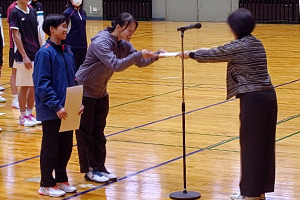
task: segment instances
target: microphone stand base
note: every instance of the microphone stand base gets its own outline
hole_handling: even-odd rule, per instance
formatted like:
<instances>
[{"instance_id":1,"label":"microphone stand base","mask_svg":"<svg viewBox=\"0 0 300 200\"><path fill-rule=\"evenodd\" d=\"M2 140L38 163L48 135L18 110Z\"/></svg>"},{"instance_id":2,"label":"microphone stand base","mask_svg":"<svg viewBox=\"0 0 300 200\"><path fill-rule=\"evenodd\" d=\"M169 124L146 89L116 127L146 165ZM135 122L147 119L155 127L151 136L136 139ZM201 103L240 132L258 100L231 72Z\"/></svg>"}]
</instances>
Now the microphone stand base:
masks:
<instances>
[{"instance_id":1,"label":"microphone stand base","mask_svg":"<svg viewBox=\"0 0 300 200\"><path fill-rule=\"evenodd\" d=\"M173 199L186 200L190 200L199 199L201 196L201 194L197 192L189 191L182 191L178 192L174 192L169 195L170 198Z\"/></svg>"}]
</instances>

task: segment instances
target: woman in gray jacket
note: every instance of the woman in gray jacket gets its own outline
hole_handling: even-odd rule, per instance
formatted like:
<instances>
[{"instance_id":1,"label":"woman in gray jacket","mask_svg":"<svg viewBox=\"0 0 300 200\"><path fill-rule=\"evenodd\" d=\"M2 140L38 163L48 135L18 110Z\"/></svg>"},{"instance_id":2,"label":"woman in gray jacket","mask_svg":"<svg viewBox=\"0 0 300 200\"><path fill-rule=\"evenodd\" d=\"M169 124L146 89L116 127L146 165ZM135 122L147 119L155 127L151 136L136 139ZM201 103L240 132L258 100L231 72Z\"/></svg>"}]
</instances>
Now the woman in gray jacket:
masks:
<instances>
[{"instance_id":1,"label":"woman in gray jacket","mask_svg":"<svg viewBox=\"0 0 300 200\"><path fill-rule=\"evenodd\" d=\"M81 173L85 173L85 179L97 182L106 182L110 180L116 180L117 176L108 172L105 166L106 150L106 139L104 133L109 107L109 99L107 91L107 83L115 72L123 71L133 65L140 67L147 66L158 60L158 55L148 50L136 51L129 41L136 30L138 26L138 22L134 19L132 15L128 13L121 13L111 25L113 26L99 32L96 36L91 39L91 43L88 49L85 61L77 71L76 76L78 83L83 85L83 104L85 108L84 112L81 117L80 127L76 134L80 168Z\"/></svg>"},{"instance_id":2,"label":"woman in gray jacket","mask_svg":"<svg viewBox=\"0 0 300 200\"><path fill-rule=\"evenodd\" d=\"M240 136L241 158L241 170L240 193L231 195L230 198L234 200L238 199L257 200L265 199L265 193L274 191L275 177L275 137L277 117L277 101L275 91L268 73L266 52L262 43L251 34L255 26L255 21L251 13L245 9L238 9L228 17L227 22L230 27L235 38L232 42L216 48L206 49L200 49L194 52L184 52L184 58L192 58L199 62L227 62L227 99L235 96L240 99Z\"/></svg>"}]
</instances>

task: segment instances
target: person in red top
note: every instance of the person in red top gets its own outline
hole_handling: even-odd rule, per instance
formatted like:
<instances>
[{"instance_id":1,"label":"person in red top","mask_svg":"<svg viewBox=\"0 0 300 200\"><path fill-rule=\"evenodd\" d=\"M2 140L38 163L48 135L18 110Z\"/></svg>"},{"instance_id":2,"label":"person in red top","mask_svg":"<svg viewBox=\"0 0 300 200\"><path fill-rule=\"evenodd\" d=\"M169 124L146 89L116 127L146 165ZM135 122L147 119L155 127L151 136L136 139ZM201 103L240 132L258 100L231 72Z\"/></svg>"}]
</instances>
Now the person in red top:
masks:
<instances>
[{"instance_id":1,"label":"person in red top","mask_svg":"<svg viewBox=\"0 0 300 200\"><path fill-rule=\"evenodd\" d=\"M9 26L9 38L10 42L9 59L9 66L12 70L11 76L10 79L11 93L12 91L13 98L11 106L14 108L15 108L19 109L18 94L18 92L16 84L16 68L13 68L14 56L14 51L13 47L14 47L13 43L12 34ZM8 7L7 12L7 21L9 24L9 18L10 12L14 9L17 4L17 2L15 1Z\"/></svg>"},{"instance_id":2,"label":"person in red top","mask_svg":"<svg viewBox=\"0 0 300 200\"><path fill-rule=\"evenodd\" d=\"M13 68L14 58L14 46L11 29L10 28L10 24L9 27L9 38L10 42L9 59L9 67L12 68L12 71L10 79L10 84L13 97L12 104L10 105L14 108L15 108L19 109L18 92L18 90L16 84L16 68ZM9 23L9 16L12 10L18 5L17 1L15 1L8 7L7 12L7 19L8 25ZM31 7L30 5L27 6Z\"/></svg>"},{"instance_id":3,"label":"person in red top","mask_svg":"<svg viewBox=\"0 0 300 200\"><path fill-rule=\"evenodd\" d=\"M11 12L9 16L9 22L15 46L14 51L14 58L13 67L17 68L16 79L16 85L20 87L19 95L18 99L20 104L20 113L19 124L25 126L33 126L36 124L40 124L41 122L36 121L35 117L32 113L32 109L34 104L34 91L32 77L33 66L34 57L37 52L42 44L40 36L38 33L38 28L37 15L36 11L32 8L28 6L29 0L18 0L18 4Z\"/></svg>"},{"instance_id":4,"label":"person in red top","mask_svg":"<svg viewBox=\"0 0 300 200\"><path fill-rule=\"evenodd\" d=\"M1 76L1 72L3 64L3 52L4 42L2 22L1 16L2 10L0 6L0 78ZM1 96L1 93L0 96L0 103L2 103L6 102L6 99ZM0 91L6 90L5 89L5 87L4 89L1 85L0 87ZM1 127L0 130L1 132Z\"/></svg>"}]
</instances>

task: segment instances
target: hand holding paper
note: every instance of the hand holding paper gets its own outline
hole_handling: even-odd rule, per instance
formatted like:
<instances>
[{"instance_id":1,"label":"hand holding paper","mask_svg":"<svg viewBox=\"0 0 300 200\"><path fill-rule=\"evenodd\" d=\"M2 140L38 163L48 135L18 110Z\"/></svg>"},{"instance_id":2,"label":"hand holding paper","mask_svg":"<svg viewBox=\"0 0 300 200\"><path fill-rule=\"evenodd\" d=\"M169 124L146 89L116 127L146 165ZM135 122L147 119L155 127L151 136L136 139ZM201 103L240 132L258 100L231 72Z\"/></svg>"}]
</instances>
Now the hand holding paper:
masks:
<instances>
[{"instance_id":1,"label":"hand holding paper","mask_svg":"<svg viewBox=\"0 0 300 200\"><path fill-rule=\"evenodd\" d=\"M56 112L58 113L56 113L59 118L65 120L67 119L68 113L66 112L64 108L62 108L58 111Z\"/></svg>"},{"instance_id":2,"label":"hand holding paper","mask_svg":"<svg viewBox=\"0 0 300 200\"><path fill-rule=\"evenodd\" d=\"M161 58L168 57L175 57L181 53L179 52L164 52L166 53L161 53L157 55Z\"/></svg>"},{"instance_id":3,"label":"hand holding paper","mask_svg":"<svg viewBox=\"0 0 300 200\"><path fill-rule=\"evenodd\" d=\"M66 107L62 108L66 115L62 115L63 119L61 122L60 132L79 129L80 121L81 116L79 115L83 112L84 106L83 108L82 102L83 86L81 85L77 85L79 86L68 87L67 90L65 106Z\"/></svg>"}]
</instances>

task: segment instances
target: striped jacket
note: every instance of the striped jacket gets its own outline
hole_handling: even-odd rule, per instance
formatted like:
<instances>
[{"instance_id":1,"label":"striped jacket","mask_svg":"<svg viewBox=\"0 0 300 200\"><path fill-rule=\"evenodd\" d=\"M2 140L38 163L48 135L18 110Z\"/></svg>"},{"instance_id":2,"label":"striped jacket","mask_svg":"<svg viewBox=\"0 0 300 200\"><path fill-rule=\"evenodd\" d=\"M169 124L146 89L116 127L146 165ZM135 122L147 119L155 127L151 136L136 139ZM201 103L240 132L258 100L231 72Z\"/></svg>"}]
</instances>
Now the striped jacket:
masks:
<instances>
[{"instance_id":1,"label":"striped jacket","mask_svg":"<svg viewBox=\"0 0 300 200\"><path fill-rule=\"evenodd\" d=\"M246 93L255 91L272 90L274 87L271 82L270 77L268 73L267 64L266 52L262 43L256 38L252 35L248 35L240 39L238 39L222 46L210 49L200 49L194 52L190 52L190 57L197 60L199 62L227 62L227 99L228 99L241 93Z\"/></svg>"}]
</instances>

